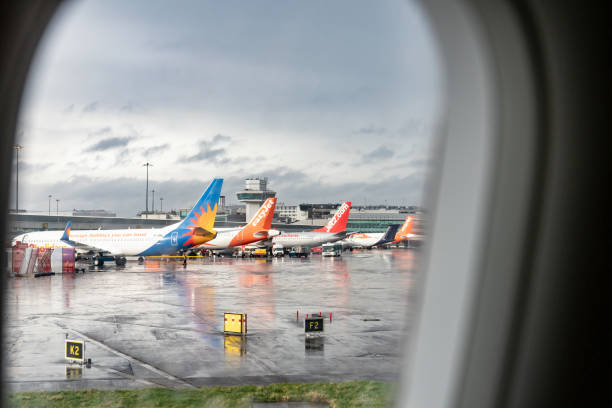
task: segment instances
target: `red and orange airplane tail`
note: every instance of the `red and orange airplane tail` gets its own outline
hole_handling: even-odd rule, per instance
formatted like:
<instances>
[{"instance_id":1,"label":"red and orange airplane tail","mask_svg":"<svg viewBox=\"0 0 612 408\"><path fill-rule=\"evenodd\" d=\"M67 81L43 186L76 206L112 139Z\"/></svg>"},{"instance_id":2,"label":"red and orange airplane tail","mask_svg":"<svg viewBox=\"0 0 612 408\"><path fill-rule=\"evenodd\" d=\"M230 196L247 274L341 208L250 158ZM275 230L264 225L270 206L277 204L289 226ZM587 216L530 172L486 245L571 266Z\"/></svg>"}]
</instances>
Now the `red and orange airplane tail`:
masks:
<instances>
[{"instance_id":1,"label":"red and orange airplane tail","mask_svg":"<svg viewBox=\"0 0 612 408\"><path fill-rule=\"evenodd\" d=\"M312 231L313 232L321 232L336 233L345 232L352 203L347 201L342 204L342 205L336 212L329 222L323 227Z\"/></svg>"},{"instance_id":2,"label":"red and orange airplane tail","mask_svg":"<svg viewBox=\"0 0 612 408\"><path fill-rule=\"evenodd\" d=\"M267 199L245 227L241 229L230 242L229 246L237 246L255 242L268 237L268 231L271 227L276 204L277 198L273 197Z\"/></svg>"}]
</instances>

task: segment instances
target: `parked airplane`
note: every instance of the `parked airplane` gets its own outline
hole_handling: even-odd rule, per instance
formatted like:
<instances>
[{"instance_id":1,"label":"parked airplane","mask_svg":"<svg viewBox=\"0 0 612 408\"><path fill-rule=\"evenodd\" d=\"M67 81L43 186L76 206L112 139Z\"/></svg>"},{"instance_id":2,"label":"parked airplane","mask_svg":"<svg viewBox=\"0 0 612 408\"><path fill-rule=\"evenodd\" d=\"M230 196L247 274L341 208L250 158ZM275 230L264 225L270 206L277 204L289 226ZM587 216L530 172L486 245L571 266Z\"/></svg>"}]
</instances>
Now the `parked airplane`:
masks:
<instances>
[{"instance_id":1,"label":"parked airplane","mask_svg":"<svg viewBox=\"0 0 612 408\"><path fill-rule=\"evenodd\" d=\"M382 245L394 241L399 228L399 224L392 224L394 225L389 225L386 231L382 233L355 233L347 234L347 236L344 240L340 241L344 248L358 247L369 248Z\"/></svg>"},{"instance_id":2,"label":"parked airplane","mask_svg":"<svg viewBox=\"0 0 612 408\"><path fill-rule=\"evenodd\" d=\"M396 234L392 244L398 243L402 241L423 241L423 235L415 234L413 229L414 225L414 216L410 215L406 219L402 226Z\"/></svg>"},{"instance_id":3,"label":"parked airplane","mask_svg":"<svg viewBox=\"0 0 612 408\"><path fill-rule=\"evenodd\" d=\"M270 229L275 209L277 198L268 198L252 218L247 225L241 228L231 228L229 229L217 228L217 236L213 239L197 247L197 249L220 250L248 244L270 238L280 234L280 231Z\"/></svg>"},{"instance_id":4,"label":"parked airplane","mask_svg":"<svg viewBox=\"0 0 612 408\"><path fill-rule=\"evenodd\" d=\"M297 246L312 247L321 245L328 242L334 242L344 238L347 223L351 207L351 202L344 202L327 224L323 227L312 231L289 233L284 233L267 240L258 242L257 246L266 246L281 245L286 248Z\"/></svg>"},{"instance_id":5,"label":"parked airplane","mask_svg":"<svg viewBox=\"0 0 612 408\"><path fill-rule=\"evenodd\" d=\"M146 256L174 254L178 251L188 249L214 239L218 232L213 230L223 179L214 179L183 221L162 228L142 229L88 230L71 231L71 221L64 231L45 231L22 234L14 238L13 245L17 242L22 242L40 248L74 247L78 252L95 254L94 263L100 266L104 264L104 255L115 256L115 262L119 265L125 264L125 256Z\"/></svg>"}]
</instances>

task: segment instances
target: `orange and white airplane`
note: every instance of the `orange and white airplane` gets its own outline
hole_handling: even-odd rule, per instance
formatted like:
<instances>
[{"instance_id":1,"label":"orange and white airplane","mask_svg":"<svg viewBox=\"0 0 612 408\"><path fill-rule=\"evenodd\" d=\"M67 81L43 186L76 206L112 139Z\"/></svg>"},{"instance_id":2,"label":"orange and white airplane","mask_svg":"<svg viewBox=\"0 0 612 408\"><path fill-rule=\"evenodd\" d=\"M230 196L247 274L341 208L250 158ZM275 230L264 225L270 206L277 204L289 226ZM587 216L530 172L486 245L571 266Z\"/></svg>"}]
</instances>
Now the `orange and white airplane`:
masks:
<instances>
[{"instance_id":1,"label":"orange and white airplane","mask_svg":"<svg viewBox=\"0 0 612 408\"><path fill-rule=\"evenodd\" d=\"M404 241L422 241L424 236L414 233L414 216L408 216L403 224L396 234L395 238L391 244L395 244Z\"/></svg>"},{"instance_id":2,"label":"orange and white airplane","mask_svg":"<svg viewBox=\"0 0 612 408\"><path fill-rule=\"evenodd\" d=\"M252 243L280 235L280 231L270 229L277 200L277 198L268 198L252 218L247 225L241 228L216 228L217 234L215 238L200 245L196 249L220 250Z\"/></svg>"}]
</instances>

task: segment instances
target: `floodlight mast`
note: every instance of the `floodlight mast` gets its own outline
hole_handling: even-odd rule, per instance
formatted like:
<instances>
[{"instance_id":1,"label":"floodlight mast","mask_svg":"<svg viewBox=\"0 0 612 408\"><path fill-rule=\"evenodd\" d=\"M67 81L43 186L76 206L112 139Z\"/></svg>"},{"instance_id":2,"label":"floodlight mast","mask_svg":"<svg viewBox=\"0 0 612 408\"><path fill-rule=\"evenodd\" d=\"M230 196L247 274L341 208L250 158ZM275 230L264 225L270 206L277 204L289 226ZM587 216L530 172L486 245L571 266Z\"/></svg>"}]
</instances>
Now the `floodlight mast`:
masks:
<instances>
[{"instance_id":1,"label":"floodlight mast","mask_svg":"<svg viewBox=\"0 0 612 408\"><path fill-rule=\"evenodd\" d=\"M18 200L19 192L18 188L19 180L19 151L23 149L23 146L19 145L20 144L16 144L12 146L13 148L16 152L16 195L15 200L16 198L15 212L18 213Z\"/></svg>"},{"instance_id":2,"label":"floodlight mast","mask_svg":"<svg viewBox=\"0 0 612 408\"><path fill-rule=\"evenodd\" d=\"M151 163L147 162L142 166L146 167L146 190L145 209L145 219L148 219L148 197L149 193L148 186L148 175L149 167L153 166Z\"/></svg>"}]
</instances>

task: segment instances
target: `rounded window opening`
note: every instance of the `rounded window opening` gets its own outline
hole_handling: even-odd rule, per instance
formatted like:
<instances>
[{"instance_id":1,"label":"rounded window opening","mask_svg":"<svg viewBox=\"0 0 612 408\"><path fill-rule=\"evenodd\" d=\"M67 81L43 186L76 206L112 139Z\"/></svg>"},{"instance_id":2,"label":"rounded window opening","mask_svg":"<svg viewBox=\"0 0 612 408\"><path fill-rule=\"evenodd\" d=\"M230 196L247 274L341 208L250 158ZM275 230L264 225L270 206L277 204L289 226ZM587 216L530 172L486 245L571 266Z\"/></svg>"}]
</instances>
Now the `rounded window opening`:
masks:
<instances>
[{"instance_id":1,"label":"rounded window opening","mask_svg":"<svg viewBox=\"0 0 612 408\"><path fill-rule=\"evenodd\" d=\"M385 2L213 4L195 3L134 2L75 2L63 6L49 28L33 65L20 115L9 230L14 245L24 244L16 274L23 274L23 258L48 256L50 272L67 248L74 248L72 272L63 270L71 255L59 262L61 276L51 276L46 284L13 285L8 305L10 319L27 328L33 314L54 312L54 321L45 326L47 335L62 343L66 335L89 346L85 358L113 360L101 373L101 382L113 378L118 388L158 385L151 376L162 376L175 387L240 384L311 382L374 381L371 401L388 399L388 382L399 381L403 341L409 336L411 304L424 228L424 188L432 163L431 149L441 116L442 92L440 60L423 10L415 2ZM214 178L224 180L209 208L198 201ZM39 342L39 337L7 328L9 342ZM11 384L28 381L10 363L5 372ZM239 316L239 335L226 333L227 315ZM49 367L59 359L50 346L37 363ZM70 367L58 387L86 374ZM41 390L48 376L37 379L28 390ZM32 299L31 308L20 307L24 299ZM25 273L36 273L37 261ZM309 333L307 320L318 328Z\"/></svg>"}]
</instances>

